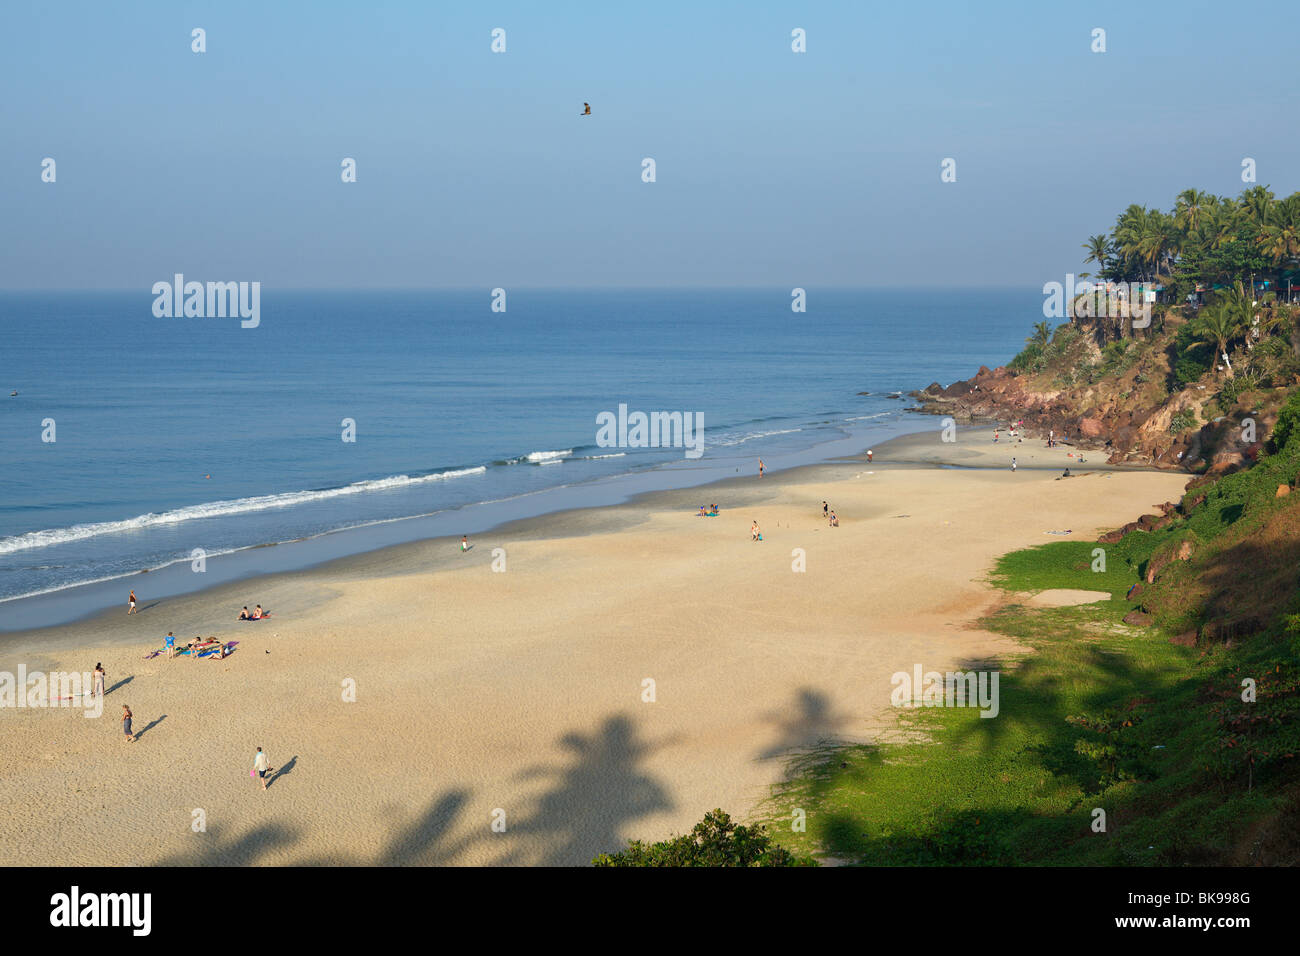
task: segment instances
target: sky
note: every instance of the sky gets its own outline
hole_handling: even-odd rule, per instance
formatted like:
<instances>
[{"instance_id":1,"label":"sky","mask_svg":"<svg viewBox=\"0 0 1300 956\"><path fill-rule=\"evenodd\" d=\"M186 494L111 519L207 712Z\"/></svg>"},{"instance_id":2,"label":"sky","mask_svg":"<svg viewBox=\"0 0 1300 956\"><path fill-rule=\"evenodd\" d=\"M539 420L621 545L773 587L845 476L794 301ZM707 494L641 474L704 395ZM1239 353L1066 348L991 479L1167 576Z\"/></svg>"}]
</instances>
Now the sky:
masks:
<instances>
[{"instance_id":1,"label":"sky","mask_svg":"<svg viewBox=\"0 0 1300 956\"><path fill-rule=\"evenodd\" d=\"M1243 157L1256 160L1258 181L1283 196L1300 189L1300 91L1291 44L1300 22L1296 0L1237 3L1164 2L668 2L215 2L4 0L0 23L0 289L144 289L179 272L199 281L260 281L267 288L831 286L1036 286L1088 268L1080 245L1132 202L1169 208L1184 187L1239 194ZM341 182L342 159L356 159L356 183ZM191 51L193 28L206 30L206 53ZM791 51L793 29L806 31L806 53ZM491 52L493 29L505 30L506 52ZM956 182L941 181L943 159L955 159ZM55 183L41 181L44 158L55 159ZM1092 52L1094 28L1105 29L1106 52ZM654 159L656 182L642 182L643 158Z\"/></svg>"}]
</instances>

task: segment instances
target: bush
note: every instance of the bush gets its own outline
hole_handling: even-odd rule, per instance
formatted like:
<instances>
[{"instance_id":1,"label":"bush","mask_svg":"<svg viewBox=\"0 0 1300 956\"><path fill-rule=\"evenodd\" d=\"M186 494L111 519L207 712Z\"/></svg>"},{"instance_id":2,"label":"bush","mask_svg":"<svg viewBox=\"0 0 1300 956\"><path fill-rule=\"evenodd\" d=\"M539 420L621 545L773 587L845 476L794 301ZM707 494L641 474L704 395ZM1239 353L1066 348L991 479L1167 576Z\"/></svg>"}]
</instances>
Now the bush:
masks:
<instances>
[{"instance_id":1,"label":"bush","mask_svg":"<svg viewBox=\"0 0 1300 956\"><path fill-rule=\"evenodd\" d=\"M593 865L600 867L768 867L817 866L816 862L808 857L798 857L783 847L773 842L762 827L756 829L734 824L727 813L718 808L706 814L690 835L679 836L654 844L632 841L624 852L612 854L602 854L593 859Z\"/></svg>"},{"instance_id":2,"label":"bush","mask_svg":"<svg viewBox=\"0 0 1300 956\"><path fill-rule=\"evenodd\" d=\"M1193 333L1193 323L1189 322L1180 327L1174 338L1172 347L1174 351L1172 373L1174 385L1181 389L1199 380L1211 367L1213 354L1209 346L1196 340Z\"/></svg>"},{"instance_id":3,"label":"bush","mask_svg":"<svg viewBox=\"0 0 1300 956\"><path fill-rule=\"evenodd\" d=\"M1274 453L1283 450L1300 425L1300 389L1292 392L1280 410L1269 441L1271 449Z\"/></svg>"}]
</instances>

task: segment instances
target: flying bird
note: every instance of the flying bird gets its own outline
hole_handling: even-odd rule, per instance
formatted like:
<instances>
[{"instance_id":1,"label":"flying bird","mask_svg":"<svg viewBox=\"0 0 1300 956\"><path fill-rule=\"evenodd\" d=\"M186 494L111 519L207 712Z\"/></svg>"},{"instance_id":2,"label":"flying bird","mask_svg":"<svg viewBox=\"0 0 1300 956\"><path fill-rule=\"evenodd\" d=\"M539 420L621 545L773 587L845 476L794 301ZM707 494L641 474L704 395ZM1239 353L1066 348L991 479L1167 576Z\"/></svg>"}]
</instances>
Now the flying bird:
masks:
<instances>
[{"instance_id":1,"label":"flying bird","mask_svg":"<svg viewBox=\"0 0 1300 956\"><path fill-rule=\"evenodd\" d=\"M584 102L584 111L581 115L591 115L591 109L589 103Z\"/></svg>"}]
</instances>

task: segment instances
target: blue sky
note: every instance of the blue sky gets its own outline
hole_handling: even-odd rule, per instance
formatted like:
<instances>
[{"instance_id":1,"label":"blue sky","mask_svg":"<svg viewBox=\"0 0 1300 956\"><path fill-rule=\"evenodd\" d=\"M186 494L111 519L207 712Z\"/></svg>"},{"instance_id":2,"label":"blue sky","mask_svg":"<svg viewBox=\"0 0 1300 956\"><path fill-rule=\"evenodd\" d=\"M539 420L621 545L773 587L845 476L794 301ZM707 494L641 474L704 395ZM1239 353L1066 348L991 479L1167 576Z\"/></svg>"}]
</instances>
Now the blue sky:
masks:
<instances>
[{"instance_id":1,"label":"blue sky","mask_svg":"<svg viewBox=\"0 0 1300 956\"><path fill-rule=\"evenodd\" d=\"M4 2L0 18L0 288L142 288L179 271L196 280L259 280L267 287L1038 285L1084 268L1080 244L1132 201L1168 208L1187 185L1237 195L1243 156L1257 160L1259 181L1283 196L1300 188L1300 90L1289 45L1300 25L1300 6L1290 2L996 3L541 3ZM358 183L340 182L341 158L357 159ZM207 30L207 53L191 53L191 28ZM940 161L957 159L957 183L940 182ZM1089 51L1093 27L1107 30L1107 53ZM492 28L507 30L507 53L490 52ZM792 28L807 30L807 53L790 52ZM57 183L41 183L41 159L57 160ZM641 182L642 157L656 159L657 183Z\"/></svg>"}]
</instances>

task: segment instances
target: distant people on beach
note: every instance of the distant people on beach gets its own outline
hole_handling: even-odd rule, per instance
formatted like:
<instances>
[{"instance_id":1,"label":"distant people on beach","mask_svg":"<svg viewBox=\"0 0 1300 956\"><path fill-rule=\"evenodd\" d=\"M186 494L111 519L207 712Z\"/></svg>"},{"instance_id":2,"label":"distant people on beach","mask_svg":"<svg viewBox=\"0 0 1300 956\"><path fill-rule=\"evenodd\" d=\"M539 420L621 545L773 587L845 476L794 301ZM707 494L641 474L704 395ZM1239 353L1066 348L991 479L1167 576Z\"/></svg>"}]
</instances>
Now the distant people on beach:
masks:
<instances>
[{"instance_id":1,"label":"distant people on beach","mask_svg":"<svg viewBox=\"0 0 1300 956\"><path fill-rule=\"evenodd\" d=\"M868 462L870 463L873 459L873 451L869 448L867 452Z\"/></svg>"},{"instance_id":2,"label":"distant people on beach","mask_svg":"<svg viewBox=\"0 0 1300 956\"><path fill-rule=\"evenodd\" d=\"M823 504L823 518L828 517L829 513L828 504L824 499Z\"/></svg>"},{"instance_id":3,"label":"distant people on beach","mask_svg":"<svg viewBox=\"0 0 1300 956\"><path fill-rule=\"evenodd\" d=\"M756 520L752 522L751 529L751 541L762 541L762 533Z\"/></svg>"},{"instance_id":4,"label":"distant people on beach","mask_svg":"<svg viewBox=\"0 0 1300 956\"><path fill-rule=\"evenodd\" d=\"M764 476L765 466L761 458L758 461L759 478L761 478Z\"/></svg>"},{"instance_id":5,"label":"distant people on beach","mask_svg":"<svg viewBox=\"0 0 1300 956\"><path fill-rule=\"evenodd\" d=\"M244 606L241 611L238 620L243 621L251 619L251 615L247 606Z\"/></svg>"},{"instance_id":6,"label":"distant people on beach","mask_svg":"<svg viewBox=\"0 0 1300 956\"><path fill-rule=\"evenodd\" d=\"M132 589L129 594L128 603L128 615L137 611L137 599L134 590Z\"/></svg>"},{"instance_id":7,"label":"distant people on beach","mask_svg":"<svg viewBox=\"0 0 1300 956\"><path fill-rule=\"evenodd\" d=\"M126 742L132 742L134 739L132 732L132 713L128 705L124 704L122 720L124 734Z\"/></svg>"},{"instance_id":8,"label":"distant people on beach","mask_svg":"<svg viewBox=\"0 0 1300 956\"><path fill-rule=\"evenodd\" d=\"M105 691L105 686L106 674L102 664L97 662L96 666L93 673L92 684L92 695L98 697L103 698Z\"/></svg>"},{"instance_id":9,"label":"distant people on beach","mask_svg":"<svg viewBox=\"0 0 1300 956\"><path fill-rule=\"evenodd\" d=\"M263 611L262 607L259 603L251 614L246 606L243 607L237 620L244 621L257 621L269 616L269 613Z\"/></svg>"},{"instance_id":10,"label":"distant people on beach","mask_svg":"<svg viewBox=\"0 0 1300 956\"><path fill-rule=\"evenodd\" d=\"M1011 461L1011 469L1014 473L1017 469L1017 460L1014 456Z\"/></svg>"},{"instance_id":11,"label":"distant people on beach","mask_svg":"<svg viewBox=\"0 0 1300 956\"><path fill-rule=\"evenodd\" d=\"M469 548L467 536L463 535L460 547L461 552L465 554Z\"/></svg>"}]
</instances>

